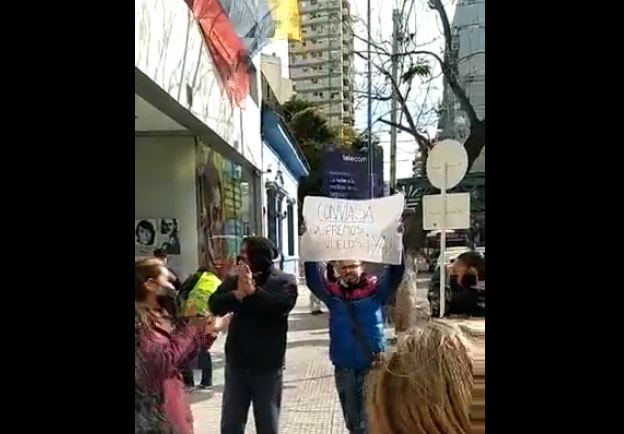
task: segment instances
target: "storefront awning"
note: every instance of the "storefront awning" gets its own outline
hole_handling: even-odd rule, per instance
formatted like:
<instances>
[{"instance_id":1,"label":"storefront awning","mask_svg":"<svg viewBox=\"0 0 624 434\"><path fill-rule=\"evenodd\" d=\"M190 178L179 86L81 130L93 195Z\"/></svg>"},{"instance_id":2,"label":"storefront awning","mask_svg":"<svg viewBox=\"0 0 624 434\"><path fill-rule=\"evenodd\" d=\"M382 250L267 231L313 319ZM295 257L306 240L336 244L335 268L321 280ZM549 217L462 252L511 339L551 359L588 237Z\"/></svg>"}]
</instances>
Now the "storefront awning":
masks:
<instances>
[{"instance_id":1,"label":"storefront awning","mask_svg":"<svg viewBox=\"0 0 624 434\"><path fill-rule=\"evenodd\" d=\"M267 108L262 108L262 122L261 126L262 136L267 144L278 156L288 170L298 179L308 176L310 171L309 165L302 151L290 133L281 118L274 112Z\"/></svg>"}]
</instances>

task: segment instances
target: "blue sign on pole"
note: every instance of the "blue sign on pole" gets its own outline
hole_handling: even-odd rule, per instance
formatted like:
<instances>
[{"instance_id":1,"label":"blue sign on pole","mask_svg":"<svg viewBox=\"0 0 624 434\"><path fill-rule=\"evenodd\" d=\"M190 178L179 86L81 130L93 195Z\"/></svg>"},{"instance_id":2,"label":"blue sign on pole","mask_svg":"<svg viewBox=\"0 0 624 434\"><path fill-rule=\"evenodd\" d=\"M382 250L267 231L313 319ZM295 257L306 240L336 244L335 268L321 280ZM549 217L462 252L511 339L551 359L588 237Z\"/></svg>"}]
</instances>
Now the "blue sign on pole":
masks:
<instances>
[{"instance_id":1,"label":"blue sign on pole","mask_svg":"<svg viewBox=\"0 0 624 434\"><path fill-rule=\"evenodd\" d=\"M347 199L370 199L369 188L368 158L365 152L349 152L338 150L324 152L321 170L322 184L322 194L329 197ZM375 166L375 172L373 176L374 184L374 193L373 197L382 197L384 193L383 182L383 159L378 157L374 160Z\"/></svg>"}]
</instances>

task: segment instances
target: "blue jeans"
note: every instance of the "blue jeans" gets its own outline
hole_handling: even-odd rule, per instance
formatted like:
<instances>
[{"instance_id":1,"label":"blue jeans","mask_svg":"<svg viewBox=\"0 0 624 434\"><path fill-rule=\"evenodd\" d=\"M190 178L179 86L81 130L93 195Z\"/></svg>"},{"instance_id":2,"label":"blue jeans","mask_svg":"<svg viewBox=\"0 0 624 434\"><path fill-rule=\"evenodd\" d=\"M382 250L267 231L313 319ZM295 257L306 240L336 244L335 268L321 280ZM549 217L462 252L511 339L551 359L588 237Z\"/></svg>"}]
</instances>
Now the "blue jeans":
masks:
<instances>
[{"instance_id":1,"label":"blue jeans","mask_svg":"<svg viewBox=\"0 0 624 434\"><path fill-rule=\"evenodd\" d=\"M345 421L347 428L351 434L367 434L366 419L363 398L363 390L365 378L368 370L359 370L335 368L335 378L336 386L341 404Z\"/></svg>"}]
</instances>

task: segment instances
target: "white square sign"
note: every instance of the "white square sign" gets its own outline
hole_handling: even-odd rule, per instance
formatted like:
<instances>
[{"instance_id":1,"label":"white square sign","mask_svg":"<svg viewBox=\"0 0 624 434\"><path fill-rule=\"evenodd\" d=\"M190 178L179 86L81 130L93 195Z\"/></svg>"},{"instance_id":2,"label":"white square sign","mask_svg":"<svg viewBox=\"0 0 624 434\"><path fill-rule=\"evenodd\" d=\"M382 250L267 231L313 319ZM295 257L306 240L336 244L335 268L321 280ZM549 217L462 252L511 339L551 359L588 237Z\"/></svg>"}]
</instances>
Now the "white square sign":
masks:
<instances>
[{"instance_id":1,"label":"white square sign","mask_svg":"<svg viewBox=\"0 0 624 434\"><path fill-rule=\"evenodd\" d=\"M466 229L470 228L470 193L454 193L446 195L447 204L445 229ZM442 194L437 195L425 195L423 198L423 226L424 230L439 230L442 226L442 217L443 209Z\"/></svg>"}]
</instances>

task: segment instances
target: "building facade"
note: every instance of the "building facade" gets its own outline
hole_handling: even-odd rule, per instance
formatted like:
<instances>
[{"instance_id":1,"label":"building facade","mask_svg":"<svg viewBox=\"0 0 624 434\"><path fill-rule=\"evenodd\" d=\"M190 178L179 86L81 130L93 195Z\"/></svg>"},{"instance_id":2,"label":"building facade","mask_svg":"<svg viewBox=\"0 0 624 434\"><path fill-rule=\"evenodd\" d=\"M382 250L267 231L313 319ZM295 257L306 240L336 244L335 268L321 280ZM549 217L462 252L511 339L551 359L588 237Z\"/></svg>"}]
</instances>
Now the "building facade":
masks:
<instances>
[{"instance_id":1,"label":"building facade","mask_svg":"<svg viewBox=\"0 0 624 434\"><path fill-rule=\"evenodd\" d=\"M284 270L295 275L299 275L299 246L298 189L301 178L309 176L310 168L301 149L291 133L286 123L278 113L278 106L289 100L292 95L292 81L282 75L282 60L279 56L263 54L261 58L262 76L262 120L261 124L263 173L262 184L264 188L263 203L264 228L266 236L274 242L281 254L281 265Z\"/></svg>"},{"instance_id":2,"label":"building facade","mask_svg":"<svg viewBox=\"0 0 624 434\"><path fill-rule=\"evenodd\" d=\"M290 176L304 176L307 172L301 172L302 163L293 162L283 149L289 145L270 143L263 139L261 54L252 56L243 76L249 87L242 101L233 102L220 70L225 53L217 57L209 48L199 20L184 0L135 0L135 257L151 256L156 248L164 248L169 254L170 265L183 279L204 265L215 264L223 278L234 263L243 237L251 235L267 235L269 231L269 217L274 215L267 198L267 184L276 182L275 175L279 170L284 181L283 210L280 215L286 220L296 217L296 211L288 217L291 202L297 207L296 186L289 185ZM267 180L266 166L273 167L273 178ZM285 253L294 251L286 241ZM272 148L278 148L279 152L271 154ZM288 240L287 227L283 236ZM267 130L272 124L265 122Z\"/></svg>"},{"instance_id":3,"label":"building facade","mask_svg":"<svg viewBox=\"0 0 624 434\"><path fill-rule=\"evenodd\" d=\"M460 83L464 88L476 112L479 119L485 119L485 0L460 0L457 5L452 23L452 41L453 51L451 55L455 57L458 64ZM469 135L469 122L451 89L445 86L443 108L440 120L440 127L444 138L452 138L463 142ZM477 172L485 170L485 147L481 154L475 162L472 170Z\"/></svg>"},{"instance_id":4,"label":"building facade","mask_svg":"<svg viewBox=\"0 0 624 434\"><path fill-rule=\"evenodd\" d=\"M289 55L290 77L293 82L293 90L298 99L317 103L321 111L327 116L330 126L338 126L344 124L354 125L354 42L351 24L351 13L349 0L299 0L299 10L301 18L302 42L290 42L289 47Z\"/></svg>"},{"instance_id":5,"label":"building facade","mask_svg":"<svg viewBox=\"0 0 624 434\"><path fill-rule=\"evenodd\" d=\"M282 75L282 59L278 56L274 54L269 55L264 53L261 55L262 89L262 98L264 103L272 107L283 104L293 97L293 87L292 80Z\"/></svg>"}]
</instances>

